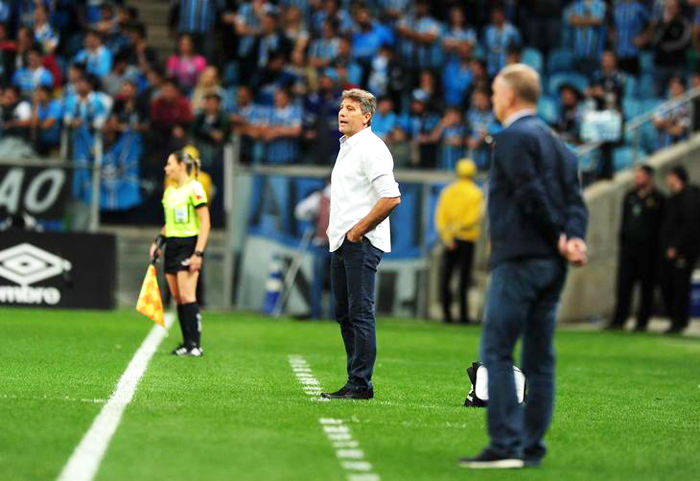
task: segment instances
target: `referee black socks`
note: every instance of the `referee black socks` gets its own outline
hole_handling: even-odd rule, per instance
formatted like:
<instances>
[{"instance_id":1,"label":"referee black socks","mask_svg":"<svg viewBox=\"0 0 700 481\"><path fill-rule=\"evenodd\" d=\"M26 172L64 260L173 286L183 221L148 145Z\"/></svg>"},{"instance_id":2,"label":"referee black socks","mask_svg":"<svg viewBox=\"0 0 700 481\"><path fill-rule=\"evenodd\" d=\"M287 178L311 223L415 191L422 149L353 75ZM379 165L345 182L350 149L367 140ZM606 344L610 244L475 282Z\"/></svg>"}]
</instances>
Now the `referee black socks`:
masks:
<instances>
[{"instance_id":1,"label":"referee black socks","mask_svg":"<svg viewBox=\"0 0 700 481\"><path fill-rule=\"evenodd\" d=\"M178 305L178 314L185 344L189 347L200 347L201 331L201 314L197 303L189 303Z\"/></svg>"}]
</instances>

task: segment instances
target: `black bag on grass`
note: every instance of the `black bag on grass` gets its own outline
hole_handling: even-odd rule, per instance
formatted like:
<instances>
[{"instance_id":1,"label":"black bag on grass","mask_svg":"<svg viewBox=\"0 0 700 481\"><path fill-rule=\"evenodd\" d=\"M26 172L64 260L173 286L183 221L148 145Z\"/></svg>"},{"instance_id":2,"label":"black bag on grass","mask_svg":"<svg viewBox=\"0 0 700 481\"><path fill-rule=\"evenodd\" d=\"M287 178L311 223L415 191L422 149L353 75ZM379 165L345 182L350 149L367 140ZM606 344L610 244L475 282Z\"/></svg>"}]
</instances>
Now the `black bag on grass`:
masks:
<instances>
[{"instance_id":1,"label":"black bag on grass","mask_svg":"<svg viewBox=\"0 0 700 481\"><path fill-rule=\"evenodd\" d=\"M465 407L486 407L488 403L488 373L485 366L479 362L473 362L471 366L466 371L472 386L468 394L464 403ZM526 398L526 380L524 374L518 367L514 366L514 373L517 397L520 404L524 402Z\"/></svg>"}]
</instances>

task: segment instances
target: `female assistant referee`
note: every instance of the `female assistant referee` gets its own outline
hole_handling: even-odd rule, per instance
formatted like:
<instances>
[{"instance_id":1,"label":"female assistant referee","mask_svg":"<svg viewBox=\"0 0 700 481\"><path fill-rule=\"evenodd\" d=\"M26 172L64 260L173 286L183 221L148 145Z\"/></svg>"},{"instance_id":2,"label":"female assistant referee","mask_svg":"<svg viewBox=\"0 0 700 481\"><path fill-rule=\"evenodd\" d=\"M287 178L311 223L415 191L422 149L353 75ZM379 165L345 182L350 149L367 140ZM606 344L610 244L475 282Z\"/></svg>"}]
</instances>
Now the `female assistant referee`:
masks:
<instances>
[{"instance_id":1,"label":"female assistant referee","mask_svg":"<svg viewBox=\"0 0 700 481\"><path fill-rule=\"evenodd\" d=\"M180 356L200 357L204 354L200 344L202 323L196 296L196 287L210 230L210 220L206 192L197 179L201 162L185 150L181 150L169 155L164 169L167 179L175 182L165 190L162 201L165 214L165 225L149 249L151 257L160 255L161 248L165 247L165 267L166 279L173 299L176 303L179 321L183 337L183 343L173 350L173 354Z\"/></svg>"}]
</instances>

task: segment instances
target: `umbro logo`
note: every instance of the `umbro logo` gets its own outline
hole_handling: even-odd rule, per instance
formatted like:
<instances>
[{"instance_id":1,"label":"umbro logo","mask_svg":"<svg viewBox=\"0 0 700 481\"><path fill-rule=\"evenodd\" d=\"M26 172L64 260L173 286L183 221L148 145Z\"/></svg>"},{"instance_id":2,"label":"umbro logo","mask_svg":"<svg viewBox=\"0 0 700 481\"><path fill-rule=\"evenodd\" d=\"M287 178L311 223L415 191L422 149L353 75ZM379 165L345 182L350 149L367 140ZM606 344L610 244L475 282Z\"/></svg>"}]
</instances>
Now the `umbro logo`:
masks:
<instances>
[{"instance_id":1,"label":"umbro logo","mask_svg":"<svg viewBox=\"0 0 700 481\"><path fill-rule=\"evenodd\" d=\"M0 251L0 276L5 278L21 286L25 287L64 273L71 270L72 266L70 262L62 258L28 243L23 243L13 247Z\"/></svg>"}]
</instances>

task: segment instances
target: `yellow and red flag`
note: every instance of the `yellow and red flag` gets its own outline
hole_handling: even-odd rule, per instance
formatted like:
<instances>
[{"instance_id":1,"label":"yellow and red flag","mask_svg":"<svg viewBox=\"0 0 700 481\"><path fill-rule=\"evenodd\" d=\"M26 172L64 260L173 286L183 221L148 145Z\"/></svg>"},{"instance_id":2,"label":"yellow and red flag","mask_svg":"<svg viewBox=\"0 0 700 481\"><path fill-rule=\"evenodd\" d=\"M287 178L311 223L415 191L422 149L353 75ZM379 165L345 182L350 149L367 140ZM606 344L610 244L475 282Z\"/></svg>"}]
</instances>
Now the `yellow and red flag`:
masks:
<instances>
[{"instance_id":1,"label":"yellow and red flag","mask_svg":"<svg viewBox=\"0 0 700 481\"><path fill-rule=\"evenodd\" d=\"M156 269L154 265L149 265L146 275L144 279L137 303L136 310L140 313L146 316L161 326L165 327L164 318L164 313L162 301L157 281Z\"/></svg>"}]
</instances>

